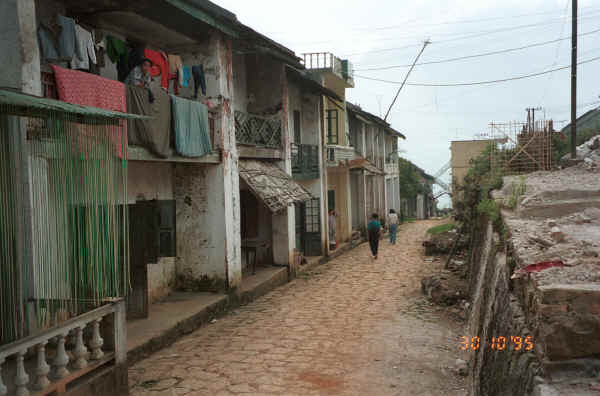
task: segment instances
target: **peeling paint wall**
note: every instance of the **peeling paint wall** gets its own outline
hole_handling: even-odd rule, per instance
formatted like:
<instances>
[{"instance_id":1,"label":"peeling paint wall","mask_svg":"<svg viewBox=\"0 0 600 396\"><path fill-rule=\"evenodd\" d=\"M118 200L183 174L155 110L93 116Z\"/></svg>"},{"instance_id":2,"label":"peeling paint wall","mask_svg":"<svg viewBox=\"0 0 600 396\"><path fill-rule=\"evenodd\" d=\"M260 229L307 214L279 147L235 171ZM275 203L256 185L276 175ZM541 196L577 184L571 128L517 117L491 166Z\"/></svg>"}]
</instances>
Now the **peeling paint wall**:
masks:
<instances>
[{"instance_id":1,"label":"peeling paint wall","mask_svg":"<svg viewBox=\"0 0 600 396\"><path fill-rule=\"evenodd\" d=\"M139 200L172 200L174 196L174 176L173 171L174 165L170 163L147 162L135 161L129 161L127 165L128 181L127 193L128 197L128 203L134 203Z\"/></svg>"},{"instance_id":2,"label":"peeling paint wall","mask_svg":"<svg viewBox=\"0 0 600 396\"><path fill-rule=\"evenodd\" d=\"M157 263L148 264L147 268L148 270L148 302L151 303L161 300L168 296L176 288L176 272L175 257L160 257Z\"/></svg>"},{"instance_id":3,"label":"peeling paint wall","mask_svg":"<svg viewBox=\"0 0 600 396\"><path fill-rule=\"evenodd\" d=\"M253 113L274 112L272 111L283 106L281 89L282 83L285 79L281 62L275 60L267 56L255 54L247 54L245 58L246 67L248 104L247 106L248 112Z\"/></svg>"},{"instance_id":4,"label":"peeling paint wall","mask_svg":"<svg viewBox=\"0 0 600 396\"><path fill-rule=\"evenodd\" d=\"M11 87L33 95L41 95L40 64L40 57L37 39L37 27L34 0L1 0L0 5L0 48L2 55L2 73L0 73L0 86Z\"/></svg>"},{"instance_id":5,"label":"peeling paint wall","mask_svg":"<svg viewBox=\"0 0 600 396\"><path fill-rule=\"evenodd\" d=\"M225 262L225 244L224 203L225 198L222 187L219 194L219 184L212 176L216 177L215 166L177 164L175 174L176 223L177 251L176 268L178 276L184 277L186 281L193 280L199 281L204 277L215 278L225 281L227 278Z\"/></svg>"},{"instance_id":6,"label":"peeling paint wall","mask_svg":"<svg viewBox=\"0 0 600 396\"><path fill-rule=\"evenodd\" d=\"M218 222L222 225L223 231L220 236L225 239L224 260L226 268L228 286L233 289L241 284L242 277L241 262L240 210L238 155L235 138L234 101L233 66L232 44L231 39L225 37L219 33L215 33L211 38L218 61L219 76L218 81L218 91L222 96L222 107L219 119L219 138L222 149L222 163L217 166L210 167L210 171L215 192L215 200L214 205L220 210L214 215L220 215Z\"/></svg>"},{"instance_id":7,"label":"peeling paint wall","mask_svg":"<svg viewBox=\"0 0 600 396\"><path fill-rule=\"evenodd\" d=\"M248 108L248 91L247 87L246 66L245 55L238 55L233 55L233 72L235 95L234 108L238 111L247 112Z\"/></svg>"}]
</instances>

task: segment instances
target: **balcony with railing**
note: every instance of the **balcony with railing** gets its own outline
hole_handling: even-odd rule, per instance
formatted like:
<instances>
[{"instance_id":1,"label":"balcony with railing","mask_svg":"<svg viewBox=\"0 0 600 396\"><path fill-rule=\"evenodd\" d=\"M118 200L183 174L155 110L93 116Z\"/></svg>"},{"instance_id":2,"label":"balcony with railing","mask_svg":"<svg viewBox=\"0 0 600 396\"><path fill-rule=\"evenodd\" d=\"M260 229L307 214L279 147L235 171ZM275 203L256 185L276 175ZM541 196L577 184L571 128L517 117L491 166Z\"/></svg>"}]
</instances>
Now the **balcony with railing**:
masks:
<instances>
[{"instance_id":1,"label":"balcony with railing","mask_svg":"<svg viewBox=\"0 0 600 396\"><path fill-rule=\"evenodd\" d=\"M327 158L328 166L333 167L346 164L347 162L355 159L360 158L360 154L352 147L348 146L328 145L327 148Z\"/></svg>"},{"instance_id":2,"label":"balcony with railing","mask_svg":"<svg viewBox=\"0 0 600 396\"><path fill-rule=\"evenodd\" d=\"M293 143L291 145L291 151L292 173L294 178L298 180L306 180L319 178L319 150L318 145L299 144Z\"/></svg>"},{"instance_id":3,"label":"balcony with railing","mask_svg":"<svg viewBox=\"0 0 600 396\"><path fill-rule=\"evenodd\" d=\"M391 162L386 162L384 172L385 170L386 175L395 175L399 174L399 170L397 161L389 161Z\"/></svg>"},{"instance_id":4,"label":"balcony with railing","mask_svg":"<svg viewBox=\"0 0 600 396\"><path fill-rule=\"evenodd\" d=\"M354 87L354 71L352 63L348 60L343 60L328 52L320 52L316 53L306 53L302 55L302 61L306 69L317 71L329 72L343 80L346 84L348 88Z\"/></svg>"},{"instance_id":5,"label":"balcony with railing","mask_svg":"<svg viewBox=\"0 0 600 396\"><path fill-rule=\"evenodd\" d=\"M0 346L0 396L13 395L62 395L79 383L84 377L93 380L98 374L105 373L111 368L126 371L125 305L123 300L117 300L61 323L51 328L8 344Z\"/></svg>"},{"instance_id":6,"label":"balcony with railing","mask_svg":"<svg viewBox=\"0 0 600 396\"><path fill-rule=\"evenodd\" d=\"M282 149L282 122L280 114L269 116L256 115L240 111L235 111L235 115L236 141L238 145L245 145L275 149Z\"/></svg>"}]
</instances>

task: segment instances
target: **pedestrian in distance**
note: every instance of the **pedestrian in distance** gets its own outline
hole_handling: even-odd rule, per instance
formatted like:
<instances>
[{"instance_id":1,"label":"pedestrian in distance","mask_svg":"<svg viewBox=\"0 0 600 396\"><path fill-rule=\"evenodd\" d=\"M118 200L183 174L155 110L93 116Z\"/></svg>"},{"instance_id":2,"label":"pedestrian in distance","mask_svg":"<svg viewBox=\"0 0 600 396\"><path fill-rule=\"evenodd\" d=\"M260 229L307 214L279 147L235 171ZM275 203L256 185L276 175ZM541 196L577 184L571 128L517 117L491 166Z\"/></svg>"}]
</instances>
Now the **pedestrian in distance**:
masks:
<instances>
[{"instance_id":1,"label":"pedestrian in distance","mask_svg":"<svg viewBox=\"0 0 600 396\"><path fill-rule=\"evenodd\" d=\"M379 221L379 216L375 212L372 216L367 228L368 230L369 243L373 257L376 260L378 256L378 251L380 236L381 238L382 228L381 224Z\"/></svg>"},{"instance_id":2,"label":"pedestrian in distance","mask_svg":"<svg viewBox=\"0 0 600 396\"><path fill-rule=\"evenodd\" d=\"M329 229L330 249L333 250L337 248L336 235L336 226L337 214L335 210L331 210L329 213L329 219L328 217L329 225Z\"/></svg>"},{"instance_id":3,"label":"pedestrian in distance","mask_svg":"<svg viewBox=\"0 0 600 396\"><path fill-rule=\"evenodd\" d=\"M394 209L390 209L388 217L389 231L390 235L390 243L392 244L396 244L396 239L398 227L398 216L395 211Z\"/></svg>"}]
</instances>

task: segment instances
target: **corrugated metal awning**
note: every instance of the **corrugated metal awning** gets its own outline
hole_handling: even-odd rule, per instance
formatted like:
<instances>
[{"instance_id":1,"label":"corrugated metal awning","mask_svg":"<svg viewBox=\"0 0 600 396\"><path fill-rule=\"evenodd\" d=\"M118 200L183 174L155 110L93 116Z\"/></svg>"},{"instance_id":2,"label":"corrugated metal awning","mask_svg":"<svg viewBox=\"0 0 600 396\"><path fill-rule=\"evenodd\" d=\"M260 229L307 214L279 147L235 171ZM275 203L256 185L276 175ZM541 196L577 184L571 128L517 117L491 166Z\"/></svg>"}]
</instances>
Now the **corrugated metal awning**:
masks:
<instances>
[{"instance_id":1,"label":"corrugated metal awning","mask_svg":"<svg viewBox=\"0 0 600 396\"><path fill-rule=\"evenodd\" d=\"M309 192L296 182L288 175L272 163L255 160L239 160L239 172L240 176L248 185L254 195L264 202L271 212L275 213L280 211L295 203L308 201L312 198Z\"/></svg>"},{"instance_id":2,"label":"corrugated metal awning","mask_svg":"<svg viewBox=\"0 0 600 396\"><path fill-rule=\"evenodd\" d=\"M6 89L0 89L0 105L6 106L4 110L9 114L13 115L30 116L34 117L38 116L45 117L52 116L57 117L58 114L71 115L75 115L84 117L77 122L84 123L87 121L91 122L100 120L139 119L150 119L151 117L140 115L118 112L95 107L73 104L62 101L25 94L14 90Z\"/></svg>"}]
</instances>

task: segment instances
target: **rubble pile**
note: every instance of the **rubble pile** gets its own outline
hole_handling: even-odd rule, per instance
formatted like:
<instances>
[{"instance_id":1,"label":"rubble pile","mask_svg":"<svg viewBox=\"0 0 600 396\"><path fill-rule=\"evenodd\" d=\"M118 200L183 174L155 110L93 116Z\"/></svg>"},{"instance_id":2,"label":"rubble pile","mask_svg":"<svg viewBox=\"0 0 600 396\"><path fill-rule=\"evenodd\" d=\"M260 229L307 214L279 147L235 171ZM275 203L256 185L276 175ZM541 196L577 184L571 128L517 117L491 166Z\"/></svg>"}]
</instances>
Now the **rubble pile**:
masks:
<instances>
[{"instance_id":1,"label":"rubble pile","mask_svg":"<svg viewBox=\"0 0 600 396\"><path fill-rule=\"evenodd\" d=\"M600 137L596 137L578 148L578 153L584 161L576 165L556 172L538 172L523 176L504 177L504 189L493 193L493 198L503 204L502 215L505 227L505 238L508 248L512 288L536 343L535 354L546 372L553 370L580 385L585 387L589 379L584 375L577 379L562 369L566 363L582 366L582 373L587 371L591 363L600 364L595 357L600 356L600 243ZM553 376L540 379L539 388L559 389L561 385ZM506 205L512 201L516 205Z\"/></svg>"},{"instance_id":2,"label":"rubble pile","mask_svg":"<svg viewBox=\"0 0 600 396\"><path fill-rule=\"evenodd\" d=\"M578 160L582 160L589 164L593 164L600 165L600 136L595 136L587 141L576 148L576 156ZM570 154L566 154L562 159L564 161L570 161Z\"/></svg>"}]
</instances>

